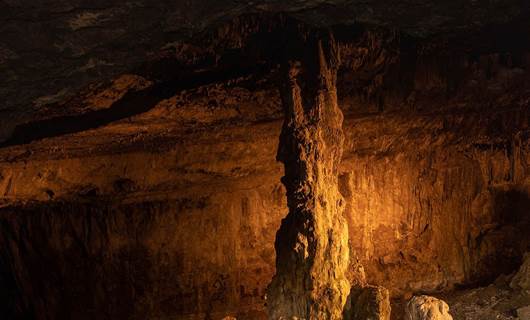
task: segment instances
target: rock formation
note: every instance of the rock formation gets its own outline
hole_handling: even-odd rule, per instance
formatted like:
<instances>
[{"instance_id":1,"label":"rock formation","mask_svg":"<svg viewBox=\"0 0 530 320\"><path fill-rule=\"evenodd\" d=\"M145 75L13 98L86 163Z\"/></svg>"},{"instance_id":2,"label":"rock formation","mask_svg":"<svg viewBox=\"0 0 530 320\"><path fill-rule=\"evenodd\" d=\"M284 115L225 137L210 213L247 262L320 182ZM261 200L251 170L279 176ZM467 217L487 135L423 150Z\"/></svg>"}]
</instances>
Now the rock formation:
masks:
<instances>
[{"instance_id":1,"label":"rock formation","mask_svg":"<svg viewBox=\"0 0 530 320\"><path fill-rule=\"evenodd\" d=\"M281 89L282 100L285 116L277 159L284 163L285 173L282 182L286 188L289 213L283 220L276 237L276 271L268 290L268 310L270 319L287 319L336 320L341 319L350 287L346 275L349 264L348 232L347 223L343 216L344 204L338 185L338 170L342 155L342 148L344 137L342 129L343 117L337 101L336 79L339 62L338 46L330 33L321 38L310 35L303 42L299 58L289 59L288 65L284 66L285 79Z\"/></svg>"},{"instance_id":2,"label":"rock formation","mask_svg":"<svg viewBox=\"0 0 530 320\"><path fill-rule=\"evenodd\" d=\"M530 319L530 306L525 306L527 307L524 307L517 309L517 315L520 320Z\"/></svg>"},{"instance_id":3,"label":"rock formation","mask_svg":"<svg viewBox=\"0 0 530 320\"><path fill-rule=\"evenodd\" d=\"M449 306L443 301L433 297L429 296L422 295L413 297L408 303L406 309L405 320L453 320L453 318L449 312Z\"/></svg>"},{"instance_id":4,"label":"rock formation","mask_svg":"<svg viewBox=\"0 0 530 320\"><path fill-rule=\"evenodd\" d=\"M350 307L351 309L346 312L344 316L344 320L390 320L391 312L390 297L389 292L386 288L379 286L364 286L366 287L352 288L349 299L350 299Z\"/></svg>"}]
</instances>

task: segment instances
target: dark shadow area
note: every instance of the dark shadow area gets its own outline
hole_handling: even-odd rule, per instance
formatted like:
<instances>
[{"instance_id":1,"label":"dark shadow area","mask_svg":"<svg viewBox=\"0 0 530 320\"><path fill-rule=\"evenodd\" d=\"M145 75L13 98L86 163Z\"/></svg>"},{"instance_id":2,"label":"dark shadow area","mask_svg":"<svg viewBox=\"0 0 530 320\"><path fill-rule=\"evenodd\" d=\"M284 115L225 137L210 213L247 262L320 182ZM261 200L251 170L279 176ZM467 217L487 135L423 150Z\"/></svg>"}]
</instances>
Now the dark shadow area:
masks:
<instances>
[{"instance_id":1,"label":"dark shadow area","mask_svg":"<svg viewBox=\"0 0 530 320\"><path fill-rule=\"evenodd\" d=\"M2 314L5 319L13 319L15 315L16 301L16 297L18 293L16 287L15 281L12 276L13 274L8 265L8 263L4 257L0 257L0 314Z\"/></svg>"},{"instance_id":2,"label":"dark shadow area","mask_svg":"<svg viewBox=\"0 0 530 320\"><path fill-rule=\"evenodd\" d=\"M493 228L487 231L477 238L476 249L487 253L484 259L478 263L477 269L476 283L483 285L487 285L494 281L500 274L511 274L520 267L524 253L530 250L530 196L527 192L515 189L497 191L494 198L494 215Z\"/></svg>"},{"instance_id":3,"label":"dark shadow area","mask_svg":"<svg viewBox=\"0 0 530 320\"><path fill-rule=\"evenodd\" d=\"M148 311L135 307L135 302L143 299L149 289L149 276L153 271L145 244L137 240L130 240L122 249L110 252L102 249L110 247L109 232L115 234L114 225L104 218L114 210L107 204L101 202L97 205L78 203L57 203L30 208L4 209L0 210L0 285L0 319L131 319L134 312L147 317ZM141 221L128 222L135 233L140 226L149 225L148 217Z\"/></svg>"}]
</instances>

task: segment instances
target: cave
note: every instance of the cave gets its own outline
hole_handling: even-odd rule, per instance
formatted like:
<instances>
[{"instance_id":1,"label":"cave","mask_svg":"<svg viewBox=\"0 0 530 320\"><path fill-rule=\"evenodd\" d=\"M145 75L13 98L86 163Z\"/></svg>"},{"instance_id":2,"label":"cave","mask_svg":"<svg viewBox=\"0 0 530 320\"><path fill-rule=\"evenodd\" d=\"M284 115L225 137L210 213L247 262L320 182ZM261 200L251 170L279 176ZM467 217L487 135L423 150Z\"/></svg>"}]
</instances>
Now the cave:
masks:
<instances>
[{"instance_id":1,"label":"cave","mask_svg":"<svg viewBox=\"0 0 530 320\"><path fill-rule=\"evenodd\" d=\"M530 320L530 5L524 1L381 1L212 1L93 1L71 0L27 1L0 1L0 187L0 319L358 320Z\"/></svg>"}]
</instances>

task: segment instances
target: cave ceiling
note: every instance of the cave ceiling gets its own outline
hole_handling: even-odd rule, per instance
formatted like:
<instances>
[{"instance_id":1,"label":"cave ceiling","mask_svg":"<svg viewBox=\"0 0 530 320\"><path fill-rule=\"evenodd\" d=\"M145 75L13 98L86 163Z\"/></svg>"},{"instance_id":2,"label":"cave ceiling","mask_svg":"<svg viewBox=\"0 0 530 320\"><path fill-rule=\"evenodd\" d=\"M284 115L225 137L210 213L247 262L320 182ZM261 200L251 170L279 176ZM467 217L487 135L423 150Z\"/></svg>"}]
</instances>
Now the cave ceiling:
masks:
<instances>
[{"instance_id":1,"label":"cave ceiling","mask_svg":"<svg viewBox=\"0 0 530 320\"><path fill-rule=\"evenodd\" d=\"M141 78L122 80L121 91L133 90L143 97L133 96L121 104L137 101L144 103L129 114L92 114L88 122L95 126L147 110L157 102L172 96L179 90L167 91L168 87L184 89L215 81L252 76L256 83L264 67L248 51L233 53L234 49L247 48L252 40L251 34L276 28L277 35L282 28L280 20L293 19L317 27L358 26L391 30L411 38L424 39L455 36L464 39L459 45L467 46L467 36L482 32L482 36L490 34L488 28L507 31L497 38L505 41L507 35L517 38L509 26L517 23L517 31L526 30L530 8L524 0L398 1L369 0L361 1L224 1L206 0L184 1L120 1L50 0L44 1L6 0L0 2L0 96L0 141L8 140L18 126L38 119L69 116L86 112L79 100L96 87L128 73ZM268 59L278 44L270 34L267 39L254 40L261 51L258 57ZM510 43L526 43L523 38ZM151 86L166 81L164 86ZM149 96L158 98L149 102Z\"/></svg>"}]
</instances>

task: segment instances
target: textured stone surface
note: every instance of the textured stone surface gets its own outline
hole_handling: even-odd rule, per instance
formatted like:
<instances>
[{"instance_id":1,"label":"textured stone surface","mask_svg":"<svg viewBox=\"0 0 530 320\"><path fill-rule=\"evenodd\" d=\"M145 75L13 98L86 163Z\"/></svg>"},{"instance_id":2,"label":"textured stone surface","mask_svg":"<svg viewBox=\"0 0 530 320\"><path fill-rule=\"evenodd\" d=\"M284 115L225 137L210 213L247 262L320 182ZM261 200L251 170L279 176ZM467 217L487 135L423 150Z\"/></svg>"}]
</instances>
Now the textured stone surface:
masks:
<instances>
[{"instance_id":1,"label":"textured stone surface","mask_svg":"<svg viewBox=\"0 0 530 320\"><path fill-rule=\"evenodd\" d=\"M344 320L390 320L391 312L390 297L389 292L386 288L379 286L366 286L364 287L352 288L349 298L350 300L351 308L344 316Z\"/></svg>"},{"instance_id":2,"label":"textured stone surface","mask_svg":"<svg viewBox=\"0 0 530 320\"><path fill-rule=\"evenodd\" d=\"M285 194L280 184L281 168L274 160L281 123L277 122L248 126L211 129L182 136L165 133L155 136L130 134L133 124L116 124L104 130L62 138L60 145L53 138L32 145L32 153L25 148L5 150L1 170L1 190L6 207L2 209L2 221L34 226L25 233L15 232L11 223L6 224L2 236L12 240L14 251L22 243L37 247L43 255L63 257L64 265L60 267L30 251L24 255L28 260L17 260L16 269L28 274L40 274L32 261L39 261L39 270L44 266L65 283L79 283L88 296L78 296L78 301L94 296L106 297L105 291L101 292L83 282L74 270L80 266L91 271L93 264L123 272L122 255L110 255L106 245L94 248L94 258L70 256L67 243L51 243L52 228L69 228L60 217L71 217L79 227L71 231L82 248L89 246L90 239L130 239L121 235L125 227L96 229L95 222L110 224L117 218L118 210L108 211L85 223L84 217L75 214L85 209L75 204L47 209L46 202L35 203L34 214L22 218L20 205L10 208L14 200L62 198L75 196L96 203L98 195L116 202L126 201L129 205L125 211L139 217L146 209L141 201L161 201L164 207L170 203L182 203L182 209L169 206L148 234L167 232L169 239L179 234L183 240L155 242L142 257L152 265L167 265L167 269L154 270L150 278L142 280L136 272L123 281L132 292L137 281L146 281L145 299L117 300L121 304L135 303L127 309L139 318L146 314L134 308L142 308L168 316L185 314L194 319L201 319L211 299L195 300L197 296L212 297L216 291L216 275L228 275L231 280L225 282L227 290L217 295L225 302L213 304L212 317L229 309L235 312L247 309L264 311L263 294L274 272L274 236L286 211ZM473 158L467 159L448 139L435 154L417 148L420 143L431 144L431 120L418 118L407 121L389 115L368 119L348 119L345 129L347 138L358 142L346 144L348 156L342 164L343 181L357 181L354 195L345 191L346 211L354 253L366 266L366 275L371 283L387 285L393 293L440 288L473 280L477 274L495 275L504 264L517 256L512 243L523 244L525 233L503 216L524 209L528 192L506 179L511 159L506 152L472 147ZM362 142L363 131L395 141L401 151L396 155L378 155L379 145L368 150ZM56 284L44 277L41 289L22 281L17 284L25 296ZM165 300L189 301L180 308L162 309ZM410 228L398 223L409 212L416 212ZM479 213L476 223L447 224L443 222L469 219ZM147 225L138 224L125 235L146 232ZM40 295L46 299L65 299L59 291ZM84 305L71 303L74 315L85 314ZM402 130L418 137L404 146ZM385 124L400 122L399 131L385 130ZM93 284L103 280L100 273L88 278ZM516 161L529 161L523 148ZM467 127L467 139L474 140L472 127ZM141 152L144 146L166 151ZM101 298L94 305L113 307ZM76 235L89 227L91 237ZM109 135L121 138L108 146ZM374 152L374 156L361 155L354 151ZM140 268L139 260L132 260L131 267ZM425 182L425 171L431 172L430 182ZM107 272L110 284L118 278ZM99 145L121 152L115 155ZM2 257L11 256L3 245ZM470 176L463 180L462 171L468 171ZM475 186L468 181L486 181ZM403 200L412 211L399 205ZM186 222L170 223L178 217ZM497 160L490 162L479 159L491 159L493 154ZM174 274L175 278L166 279L166 273ZM152 242L146 237L138 239L142 242ZM138 130L145 125L138 119ZM464 204L475 202L474 209ZM48 220L38 212L47 212ZM247 249L238 249L238 242ZM194 209L195 203L204 209ZM427 160L417 161L418 155ZM354 205L353 199L363 200ZM465 251L470 242L473 248ZM174 147L166 147L161 140Z\"/></svg>"},{"instance_id":3,"label":"textured stone surface","mask_svg":"<svg viewBox=\"0 0 530 320\"><path fill-rule=\"evenodd\" d=\"M301 46L295 44L286 50L293 56L283 68L285 73L281 87L282 103L285 114L277 157L284 165L285 171L282 181L286 189L289 212L282 222L275 241L276 257L276 273L267 291L267 300L269 319L277 320L286 319L337 320L342 318L350 286L347 276L349 264L348 227L343 215L344 203L339 190L338 177L344 139L342 130L343 116L337 102L336 80L340 59L337 45L331 33L321 35L313 35L305 39L300 35Z\"/></svg>"},{"instance_id":4,"label":"textured stone surface","mask_svg":"<svg viewBox=\"0 0 530 320\"><path fill-rule=\"evenodd\" d=\"M530 319L530 306L528 306L521 308L517 309L517 315L519 319Z\"/></svg>"},{"instance_id":5,"label":"textured stone surface","mask_svg":"<svg viewBox=\"0 0 530 320\"><path fill-rule=\"evenodd\" d=\"M357 1L329 0L301 1L228 1L210 0L188 1L165 1L154 3L145 0L125 1L50 0L45 1L11 0L0 3L0 71L4 76L0 80L0 111L3 118L9 116L10 121L3 122L0 128L0 141L9 135L15 125L34 119L46 106L55 108L55 103L77 95L79 90L93 84L109 80L121 74L142 72L144 66L157 59L160 55L171 56L181 51L183 41L202 42L201 34L210 32L224 34L215 30L220 24L243 15L256 14L271 15L283 12L312 24L325 25L349 25L360 23L398 29L415 36L424 36L444 33L473 32L481 27L503 25L517 20L524 21L528 19L530 10L525 3L515 0L480 2L474 0L426 1L395 1L391 3L381 0ZM229 48L239 47L240 37L236 35L222 41ZM154 81L162 80L155 74L146 72L140 75L149 77Z\"/></svg>"},{"instance_id":6,"label":"textured stone surface","mask_svg":"<svg viewBox=\"0 0 530 320\"><path fill-rule=\"evenodd\" d=\"M9 250L9 265L2 265L2 272L9 272L13 277L6 280L8 288L19 288L7 296L3 303L14 301L23 309L23 316L37 319L54 318L92 319L101 317L138 319L155 318L181 318L203 319L207 317L218 319L227 314L234 314L247 319L259 319L254 313L262 310L264 290L274 271L273 265L274 253L272 246L261 247L261 241L273 242L279 220L270 218L279 215L283 207L263 207L258 203L271 203L270 198L280 197L275 185L265 186L246 192L224 185L224 191L198 199L180 193L177 199L116 204L105 203L103 199L87 199L81 202L57 203L23 209L2 209L2 247ZM257 212L269 213L255 220L251 217ZM47 285L40 285L38 279L46 279ZM20 248L19 243L28 243Z\"/></svg>"},{"instance_id":7,"label":"textured stone surface","mask_svg":"<svg viewBox=\"0 0 530 320\"><path fill-rule=\"evenodd\" d=\"M413 297L408 303L406 308L405 319L408 320L453 320L453 318L449 312L449 307L447 303L434 297L422 295Z\"/></svg>"}]
</instances>

